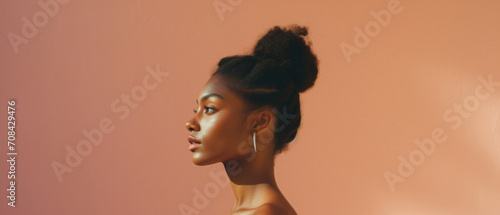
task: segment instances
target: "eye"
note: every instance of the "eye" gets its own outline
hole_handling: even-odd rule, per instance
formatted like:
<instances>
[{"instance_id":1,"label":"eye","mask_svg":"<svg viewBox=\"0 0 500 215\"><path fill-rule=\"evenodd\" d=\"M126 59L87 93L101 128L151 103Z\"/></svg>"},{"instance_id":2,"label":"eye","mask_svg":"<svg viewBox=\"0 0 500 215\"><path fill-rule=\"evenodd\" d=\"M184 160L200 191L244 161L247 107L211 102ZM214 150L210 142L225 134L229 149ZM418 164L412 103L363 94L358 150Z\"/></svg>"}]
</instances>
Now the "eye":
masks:
<instances>
[{"instance_id":1,"label":"eye","mask_svg":"<svg viewBox=\"0 0 500 215\"><path fill-rule=\"evenodd\" d=\"M204 106L204 110L206 110L203 112L208 113L213 113L216 109L212 107ZM196 114L198 111L195 109L193 109L193 112Z\"/></svg>"},{"instance_id":2,"label":"eye","mask_svg":"<svg viewBox=\"0 0 500 215\"><path fill-rule=\"evenodd\" d=\"M217 109L214 108L205 106L204 109L205 107L205 112L207 113L211 113L215 111Z\"/></svg>"}]
</instances>

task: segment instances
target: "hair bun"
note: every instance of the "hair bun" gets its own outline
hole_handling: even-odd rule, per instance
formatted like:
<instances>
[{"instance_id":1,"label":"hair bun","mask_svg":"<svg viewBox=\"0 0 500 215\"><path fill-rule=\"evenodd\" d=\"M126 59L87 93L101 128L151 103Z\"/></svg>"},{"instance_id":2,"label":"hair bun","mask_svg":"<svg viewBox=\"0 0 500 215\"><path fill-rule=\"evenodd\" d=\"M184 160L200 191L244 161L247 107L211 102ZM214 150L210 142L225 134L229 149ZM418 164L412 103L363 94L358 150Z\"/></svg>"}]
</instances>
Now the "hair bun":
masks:
<instances>
[{"instance_id":1,"label":"hair bun","mask_svg":"<svg viewBox=\"0 0 500 215\"><path fill-rule=\"evenodd\" d=\"M253 55L258 58L265 59L274 60L290 78L294 82L298 92L303 92L313 86L317 77L318 71L318 61L316 55L312 52L310 47L311 43L304 40L308 33L307 27L301 27L297 25L293 25L286 28L281 28L278 26L271 28L257 43L253 51Z\"/></svg>"}]
</instances>

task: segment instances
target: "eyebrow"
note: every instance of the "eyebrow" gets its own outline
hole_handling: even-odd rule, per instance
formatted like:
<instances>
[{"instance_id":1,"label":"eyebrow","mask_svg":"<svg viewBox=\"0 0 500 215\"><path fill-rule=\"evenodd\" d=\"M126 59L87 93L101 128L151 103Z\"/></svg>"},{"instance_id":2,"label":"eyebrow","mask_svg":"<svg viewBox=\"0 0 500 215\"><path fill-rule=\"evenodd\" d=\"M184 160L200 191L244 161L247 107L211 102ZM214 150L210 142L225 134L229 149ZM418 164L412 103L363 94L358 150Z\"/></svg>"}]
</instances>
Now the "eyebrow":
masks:
<instances>
[{"instance_id":1,"label":"eyebrow","mask_svg":"<svg viewBox=\"0 0 500 215\"><path fill-rule=\"evenodd\" d=\"M224 98L220 95L215 93L211 93L211 94L204 95L201 99L201 102L203 102L209 98L212 97L218 97L224 100ZM196 101L197 105L198 103L198 98Z\"/></svg>"}]
</instances>

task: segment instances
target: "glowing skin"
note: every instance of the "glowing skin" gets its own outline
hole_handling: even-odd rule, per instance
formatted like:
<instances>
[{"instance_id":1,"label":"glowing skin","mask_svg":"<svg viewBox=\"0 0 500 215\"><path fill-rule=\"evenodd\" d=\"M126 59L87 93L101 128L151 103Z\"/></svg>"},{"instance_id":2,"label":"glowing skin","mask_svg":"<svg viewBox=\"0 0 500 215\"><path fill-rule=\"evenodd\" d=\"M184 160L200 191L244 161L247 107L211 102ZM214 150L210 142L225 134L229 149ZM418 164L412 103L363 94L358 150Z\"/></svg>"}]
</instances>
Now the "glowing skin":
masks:
<instances>
[{"instance_id":1,"label":"glowing skin","mask_svg":"<svg viewBox=\"0 0 500 215\"><path fill-rule=\"evenodd\" d=\"M198 106L193 117L188 120L186 127L192 136L201 142L193 151L192 162L197 165L206 165L221 162L224 166L229 177L236 200L230 214L275 214L292 215L297 214L280 191L276 183L274 175L274 142L265 140L264 133L272 132L275 118L270 110L264 108L246 115L244 111L246 106L241 99L227 88L221 78L215 76L206 83L197 100ZM254 152L253 147L252 134L255 130L257 134L258 152ZM229 164L241 171L235 174Z\"/></svg>"},{"instance_id":2,"label":"glowing skin","mask_svg":"<svg viewBox=\"0 0 500 215\"><path fill-rule=\"evenodd\" d=\"M194 116L187 122L187 128L191 131L191 135L202 142L200 145L194 149L192 160L195 165L206 165L233 159L241 159L242 153L238 152L238 144L247 142L249 147L253 147L249 141L245 141L251 134L251 128L247 125L245 125L244 104L235 94L230 91L221 83L221 79L214 78L209 80L201 92L199 98L197 99L198 107Z\"/></svg>"}]
</instances>

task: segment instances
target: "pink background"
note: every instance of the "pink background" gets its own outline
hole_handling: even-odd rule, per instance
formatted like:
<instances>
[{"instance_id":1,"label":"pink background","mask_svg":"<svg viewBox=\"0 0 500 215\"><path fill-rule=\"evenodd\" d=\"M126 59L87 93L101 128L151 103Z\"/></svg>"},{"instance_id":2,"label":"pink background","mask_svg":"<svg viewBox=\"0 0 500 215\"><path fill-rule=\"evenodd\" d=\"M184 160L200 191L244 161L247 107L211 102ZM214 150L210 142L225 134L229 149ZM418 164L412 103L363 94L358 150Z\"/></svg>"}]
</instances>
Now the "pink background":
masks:
<instances>
[{"instance_id":1,"label":"pink background","mask_svg":"<svg viewBox=\"0 0 500 215\"><path fill-rule=\"evenodd\" d=\"M300 24L309 26L312 46L320 61L320 72L315 86L302 95L303 124L289 151L277 157L276 172L278 185L299 214L499 214L500 205L500 85L487 90L478 78L500 82L500 12L500 3L493 1L460 1L400 0L385 28L376 23L370 11L388 10L397 0L359 1L300 1L296 0L256 1L221 0L211 1L73 1L57 3L59 9L43 22L43 8L37 4L46 1L7 1L0 9L0 102L5 112L10 99L16 99L17 162L16 167L16 208L7 207L8 162L0 162L1 214L125 214L180 214L179 205L192 207L201 214L227 214L234 202L231 187L217 184L210 174L223 171L222 164L201 167L192 165L185 123L192 113L197 96L221 57L248 52L263 33L274 25ZM65 165L66 147L74 148L86 138L81 131L99 128L99 122L106 118L112 121L113 131L104 134L101 144L93 147L89 155L59 181L51 165L54 161ZM155 88L146 92L133 108L120 102L122 94L138 93L147 74L146 66L155 69L158 64L161 71L170 73ZM340 47L343 42L355 46L356 26L364 30L367 24L372 26L370 42L347 60ZM410 174L391 188L384 175L387 171L397 174L401 157L408 162L412 154L421 159ZM38 16L38 32L24 44L20 44L16 53L7 36L12 33L22 36L23 16L32 22ZM446 140L436 144L433 153L422 158L422 152L413 141L431 138L436 127L443 129ZM195 191L207 188L210 195L204 205L194 205ZM7 114L2 113L0 139L6 143ZM231 8L219 17L213 5L216 1ZM465 104L468 108L465 118L454 112L454 105ZM110 108L115 101L130 111L126 116ZM1 158L7 160L7 144L0 145ZM442 116L450 110L449 117L462 122L446 120ZM477 87L486 98L478 100L476 94Z\"/></svg>"}]
</instances>

